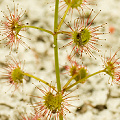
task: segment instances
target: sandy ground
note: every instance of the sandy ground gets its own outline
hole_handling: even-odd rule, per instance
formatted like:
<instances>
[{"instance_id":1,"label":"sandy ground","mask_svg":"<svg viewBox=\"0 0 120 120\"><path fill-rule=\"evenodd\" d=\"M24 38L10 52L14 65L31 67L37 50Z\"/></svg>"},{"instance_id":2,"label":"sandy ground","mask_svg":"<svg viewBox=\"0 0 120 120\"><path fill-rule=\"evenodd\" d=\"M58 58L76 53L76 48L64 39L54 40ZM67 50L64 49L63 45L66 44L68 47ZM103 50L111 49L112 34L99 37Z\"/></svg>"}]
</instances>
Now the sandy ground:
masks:
<instances>
[{"instance_id":1,"label":"sandy ground","mask_svg":"<svg viewBox=\"0 0 120 120\"><path fill-rule=\"evenodd\" d=\"M108 75L101 74L90 78L85 83L78 86L77 85L78 89L71 93L71 95L79 95L79 100L74 100L69 103L76 107L69 108L71 112L66 115L67 120L74 120L72 119L79 120L120 120L120 86L115 84L111 85L111 80ZM54 62L53 39L50 35L40 31L32 29L27 29L22 35L26 37L22 39L27 45L31 47L30 50L20 45L17 55L15 50L13 49L12 55L15 56L16 60L20 59L20 61L26 61L21 63L25 72L30 73L47 81L48 82L52 82L52 84L56 86L55 77ZM120 17L119 13L120 9L119 4L120 6L120 0L93 0L98 5L89 5L89 8L84 11L90 13L90 9L94 9L95 12L92 13L90 20L91 21L97 13L101 10L101 11L94 21L94 25L99 25L107 23L104 29L101 31L108 34L101 35L100 38L107 39L99 42L101 46L96 47L102 51L99 53L95 52L94 55L97 59L91 58L89 56L83 55L83 64L86 65L89 72L89 74L102 69L103 62L99 55L104 55L108 57L110 56L110 48L111 50L111 55L113 55L120 45L120 26L119 28L120 22ZM5 56L9 55L9 47L5 47L0 44L0 79L0 120L19 120L22 113L29 115L32 113L33 108L31 107L33 103L37 102L40 100L29 95L36 95L40 96L42 94L36 88L35 90L35 85L41 88L46 87L46 86L31 78L26 78L26 82L14 92L14 87L10 87L10 86L6 79L2 79L2 68L6 66L5 62L6 58ZM49 30L53 30L54 11L54 5L53 1L44 0L15 0L15 4L19 3L18 9L26 10L25 16L24 14L23 19L24 24L29 23L29 25L32 25L48 29ZM70 63L66 60L66 57L70 52L73 47L69 46L62 48L61 47L66 44L71 40L64 40L66 36L60 34L58 44L60 48L59 52L60 68L61 72L62 70L61 77L61 81L62 87L70 77L66 74L62 74L67 71L62 71L64 66ZM4 11L8 13L7 6L8 5L10 9L14 9L14 3L10 0L0 0L0 10ZM77 11L75 11L71 19L71 16L67 16L65 23L70 22L71 26L74 20L78 15ZM61 29L64 30L66 29L70 31L70 30L64 23ZM82 63L80 59L76 58L77 62ZM3 15L1 12L0 17L2 21ZM63 13L61 10L59 17L61 17ZM112 34L108 32L112 30ZM120 54L118 51L118 58ZM69 90L72 91L73 89Z\"/></svg>"}]
</instances>

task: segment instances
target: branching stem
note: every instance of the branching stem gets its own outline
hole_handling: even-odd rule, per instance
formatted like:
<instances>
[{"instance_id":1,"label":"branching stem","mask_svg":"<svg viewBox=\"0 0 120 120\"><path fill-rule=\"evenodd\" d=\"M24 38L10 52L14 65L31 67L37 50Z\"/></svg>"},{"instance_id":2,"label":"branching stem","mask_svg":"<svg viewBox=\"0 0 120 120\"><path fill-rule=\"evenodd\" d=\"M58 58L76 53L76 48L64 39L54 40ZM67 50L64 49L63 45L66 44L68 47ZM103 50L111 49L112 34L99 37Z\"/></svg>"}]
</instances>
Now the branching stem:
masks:
<instances>
[{"instance_id":1,"label":"branching stem","mask_svg":"<svg viewBox=\"0 0 120 120\"><path fill-rule=\"evenodd\" d=\"M64 91L66 91L68 90L79 83L84 82L85 80L88 79L89 77L91 77L102 72L105 72L105 69L95 72L95 73L91 74L82 79L81 79L71 85L69 87L65 88L65 86L68 86L66 85L64 86ZM71 78L69 81L71 81L72 79L74 79L75 76ZM67 84L67 83L66 84Z\"/></svg>"},{"instance_id":2,"label":"branching stem","mask_svg":"<svg viewBox=\"0 0 120 120\"><path fill-rule=\"evenodd\" d=\"M57 31L59 31L61 27L61 26L63 23L69 10L71 6L72 5L68 5L68 6L60 22L58 26Z\"/></svg>"}]
</instances>

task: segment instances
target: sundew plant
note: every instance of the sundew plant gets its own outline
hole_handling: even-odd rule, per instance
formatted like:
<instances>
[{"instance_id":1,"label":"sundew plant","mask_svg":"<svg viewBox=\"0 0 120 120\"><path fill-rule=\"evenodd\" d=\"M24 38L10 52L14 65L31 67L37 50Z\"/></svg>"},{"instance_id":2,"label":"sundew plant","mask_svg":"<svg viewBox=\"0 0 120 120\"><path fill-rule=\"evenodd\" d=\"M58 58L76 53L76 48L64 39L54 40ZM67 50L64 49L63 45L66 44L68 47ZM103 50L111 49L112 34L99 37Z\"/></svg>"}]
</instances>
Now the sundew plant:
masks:
<instances>
[{"instance_id":1,"label":"sundew plant","mask_svg":"<svg viewBox=\"0 0 120 120\"><path fill-rule=\"evenodd\" d=\"M84 86L88 79L92 79L93 76L99 75L102 73L109 76L110 84L120 85L120 66L119 57L117 57L117 53L119 52L119 48L116 48L116 52L114 54L110 53L109 57L106 57L104 51L100 42L102 41L102 43L106 42L106 38L103 38L104 34L109 35L109 32L103 32L104 28L108 25L106 22L99 25L94 24L95 19L100 15L101 9L97 12L90 8L95 5L95 1L91 0L55 0L53 4L54 14L53 29L50 30L43 27L36 26L32 25L28 22L25 23L23 19L27 12L24 8L19 9L19 4L15 1L11 2L14 9L12 9L7 5L7 11L1 11L1 14L4 14L0 24L0 44L3 50L9 48L9 52L7 56L3 54L4 55L0 57L6 57L6 62L2 63L0 78L6 80L2 83L5 83L2 88L3 90L6 83L10 86L7 86L9 91L11 91L11 96L16 94L17 91L21 90L25 94L27 94L25 90L22 90L22 88L26 83L29 88L27 81L28 77L33 79L32 85L38 90L38 95L29 95L32 99L36 98L38 100L29 105L33 108L32 113L28 114L27 110L20 115L20 120L67 120L67 114L74 114L69 109L69 107L76 107L69 101L81 101L80 95L75 93L78 88L80 91L79 85ZM35 31L33 30L41 32L40 37L41 37L43 32L50 35L50 42L52 38L52 49L54 53L54 73L55 79L49 77L48 76L49 80L44 79L35 75L31 72L25 70L25 61L20 58L15 57L20 54L24 54L18 49L25 49L34 53L35 53L34 49L28 44L33 41L29 36L25 37L24 32L29 33L29 29ZM92 60L91 64L95 61L97 61L97 56L102 62L101 67L92 73L90 72L85 60L90 59ZM60 61L59 57L65 58L67 62L60 70ZM68 49L67 55L59 56L59 51L64 51L63 54L67 51L63 49ZM36 60L39 64L41 63L37 60L46 59L35 54ZM43 86L40 87L33 82L35 81L39 81L39 84ZM75 19L74 16L74 10L78 13ZM68 77L60 77L64 75L68 75ZM62 46L57 45L59 41ZM53 69L48 66L49 71ZM70 15L70 20L68 23L68 18ZM64 36L62 40L59 36ZM62 41L67 41L62 45ZM14 87L14 91L10 90ZM49 7L48 9L48 15L49 13ZM43 55L47 57L47 54ZM41 48L41 46L38 47Z\"/></svg>"}]
</instances>

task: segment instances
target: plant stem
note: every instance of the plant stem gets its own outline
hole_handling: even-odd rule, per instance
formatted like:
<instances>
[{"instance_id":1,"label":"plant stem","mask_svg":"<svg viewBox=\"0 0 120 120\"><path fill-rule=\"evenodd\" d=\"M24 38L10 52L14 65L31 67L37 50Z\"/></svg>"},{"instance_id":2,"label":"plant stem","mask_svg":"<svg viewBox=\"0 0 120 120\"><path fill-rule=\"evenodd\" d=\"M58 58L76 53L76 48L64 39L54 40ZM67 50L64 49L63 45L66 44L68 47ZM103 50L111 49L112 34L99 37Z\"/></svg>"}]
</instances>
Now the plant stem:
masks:
<instances>
[{"instance_id":1,"label":"plant stem","mask_svg":"<svg viewBox=\"0 0 120 120\"><path fill-rule=\"evenodd\" d=\"M25 75L29 77L31 77L41 82L54 89L55 89L55 87L50 85L49 83L37 77L27 73L22 73Z\"/></svg>"},{"instance_id":2,"label":"plant stem","mask_svg":"<svg viewBox=\"0 0 120 120\"><path fill-rule=\"evenodd\" d=\"M56 33L59 34L66 34L70 35L74 32L63 31L59 31L59 32Z\"/></svg>"},{"instance_id":3,"label":"plant stem","mask_svg":"<svg viewBox=\"0 0 120 120\"><path fill-rule=\"evenodd\" d=\"M58 53L57 39L57 35L55 35L54 38L54 51L55 61L55 65L56 79L58 92L61 92L61 86L60 79L59 66Z\"/></svg>"},{"instance_id":4,"label":"plant stem","mask_svg":"<svg viewBox=\"0 0 120 120\"><path fill-rule=\"evenodd\" d=\"M67 88L67 87L70 83L78 74L76 74L72 76L67 82L64 86L63 89Z\"/></svg>"},{"instance_id":5,"label":"plant stem","mask_svg":"<svg viewBox=\"0 0 120 120\"><path fill-rule=\"evenodd\" d=\"M58 92L61 92L61 86L60 79L59 66L58 55L58 51L57 38L57 34L55 34L54 37L54 51L55 61L55 65L56 79ZM59 0L56 0L55 3L55 10L54 23L54 33L58 32L57 31L58 21L58 12Z\"/></svg>"},{"instance_id":6,"label":"plant stem","mask_svg":"<svg viewBox=\"0 0 120 120\"><path fill-rule=\"evenodd\" d=\"M79 80L68 87L63 89L65 90L63 91L67 91L68 90L79 83L84 81L90 77L91 77L102 72L105 72L105 69L101 70L89 75L84 78Z\"/></svg>"},{"instance_id":7,"label":"plant stem","mask_svg":"<svg viewBox=\"0 0 120 120\"><path fill-rule=\"evenodd\" d=\"M62 23L63 25L64 19L65 19L68 12L71 6L72 5L68 5L68 6L60 22L58 26L58 31L60 30Z\"/></svg>"},{"instance_id":8,"label":"plant stem","mask_svg":"<svg viewBox=\"0 0 120 120\"><path fill-rule=\"evenodd\" d=\"M32 28L40 30L48 33L52 35L54 35L54 33L53 32L39 27L33 26L29 26L25 25L27 26L22 26L22 28Z\"/></svg>"},{"instance_id":9,"label":"plant stem","mask_svg":"<svg viewBox=\"0 0 120 120\"><path fill-rule=\"evenodd\" d=\"M59 0L55 0L55 9L54 22L54 34L55 32L54 39L54 51L55 61L55 65L56 79L58 92L61 92L61 88L60 77L59 67L58 54L58 49L57 40L57 36L56 32L57 34L58 20L58 12ZM63 120L63 117L61 113L59 116L59 119L62 120Z\"/></svg>"}]
</instances>

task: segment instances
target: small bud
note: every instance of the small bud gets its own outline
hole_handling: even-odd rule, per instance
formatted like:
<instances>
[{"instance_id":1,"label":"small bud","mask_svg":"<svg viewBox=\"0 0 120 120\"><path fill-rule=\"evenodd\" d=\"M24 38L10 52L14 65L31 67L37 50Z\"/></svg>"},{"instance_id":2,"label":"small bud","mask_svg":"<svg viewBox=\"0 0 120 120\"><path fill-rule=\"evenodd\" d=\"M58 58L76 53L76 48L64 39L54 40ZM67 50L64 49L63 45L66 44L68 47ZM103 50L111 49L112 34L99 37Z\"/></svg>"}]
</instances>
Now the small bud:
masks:
<instances>
[{"instance_id":1,"label":"small bud","mask_svg":"<svg viewBox=\"0 0 120 120\"><path fill-rule=\"evenodd\" d=\"M72 58L71 60L69 56L69 60L71 64L71 65L66 67L66 68L69 72L69 75L72 76L77 75L74 79L77 81L84 78L88 75L88 72L86 67L82 65L78 65L76 61L73 61ZM84 83L86 81L83 81L80 83Z\"/></svg>"},{"instance_id":2,"label":"small bud","mask_svg":"<svg viewBox=\"0 0 120 120\"><path fill-rule=\"evenodd\" d=\"M21 68L21 63L16 61L14 57L10 56L8 56L7 66L9 67L5 68L4 67L5 72L5 76L4 73L2 76L6 78L6 76L8 80L9 79L8 81L10 84L15 86L15 91L19 86L19 85L23 83L24 76L23 72L24 73L22 69Z\"/></svg>"},{"instance_id":3,"label":"small bud","mask_svg":"<svg viewBox=\"0 0 120 120\"><path fill-rule=\"evenodd\" d=\"M88 72L86 68L87 67L81 66L82 67L78 69L78 76L76 76L75 80L77 81L84 78L88 75ZM82 83L86 82L84 81L80 82Z\"/></svg>"},{"instance_id":4,"label":"small bud","mask_svg":"<svg viewBox=\"0 0 120 120\"><path fill-rule=\"evenodd\" d=\"M19 66L12 71L11 72L11 79L16 83L23 83L23 75L24 77L23 70L22 72Z\"/></svg>"},{"instance_id":5,"label":"small bud","mask_svg":"<svg viewBox=\"0 0 120 120\"><path fill-rule=\"evenodd\" d=\"M92 24L94 20L97 16L99 13L94 17L90 23L89 24L89 20L93 10L92 10L90 14L89 15L88 19L86 20L86 24L84 18L86 16L81 16L81 17L74 20L74 30L73 28L69 26L69 28L70 28L72 32L68 32L67 34L71 37L72 41L71 41L67 44L63 46L65 47L69 45L73 45L74 46L71 53L71 56L73 52L73 56L78 53L80 56L81 59L82 57L82 55L84 52L90 56L93 56L95 58L93 54L93 50L98 52L101 51L97 49L96 45L100 45L98 43L99 40L104 40L106 39L102 39L98 38L98 35L103 35L103 32L98 32L99 30L99 28L103 28L104 25L106 25L106 23L102 25L98 26L92 27Z\"/></svg>"},{"instance_id":6,"label":"small bud","mask_svg":"<svg viewBox=\"0 0 120 120\"><path fill-rule=\"evenodd\" d=\"M34 103L38 105L34 106L37 110L38 113L42 113L41 115L45 117L50 120L51 118L55 118L53 119L58 120L59 118L60 113L62 115L65 120L66 116L65 118L65 112L68 112L66 111L70 112L67 107L68 106L73 106L69 103L67 102L69 102L73 99L70 99L77 96L70 96L69 97L70 93L66 93L62 91L60 92L58 92L58 91L54 89L54 91L50 86L47 91L46 87L44 91L44 89L41 89L36 86L37 89L41 91L40 92L44 94L43 96L39 95L41 96L32 96L41 99L40 102Z\"/></svg>"},{"instance_id":7,"label":"small bud","mask_svg":"<svg viewBox=\"0 0 120 120\"><path fill-rule=\"evenodd\" d=\"M77 47L78 46L82 46L86 45L89 41L91 37L90 32L87 28L83 28L83 30L82 28L80 32L76 31L74 31L72 35L73 43L75 43Z\"/></svg>"},{"instance_id":8,"label":"small bud","mask_svg":"<svg viewBox=\"0 0 120 120\"><path fill-rule=\"evenodd\" d=\"M86 7L87 9L88 7L88 5L96 5L92 2L93 3L88 2L88 0L60 0L60 10L61 10L67 7L67 6L71 6L70 7L69 11L73 11L70 13L72 14L74 9L76 9L79 13L80 15L80 11L81 9L84 10L82 9Z\"/></svg>"},{"instance_id":9,"label":"small bud","mask_svg":"<svg viewBox=\"0 0 120 120\"><path fill-rule=\"evenodd\" d=\"M118 62L119 58L116 59L115 57L117 53L119 50L119 48L117 52L116 50L115 54L111 57L111 54L109 58L108 57L106 61L104 61L104 65L106 74L107 74L112 78L112 82L118 84L120 84L120 64L119 60Z\"/></svg>"},{"instance_id":10,"label":"small bud","mask_svg":"<svg viewBox=\"0 0 120 120\"><path fill-rule=\"evenodd\" d=\"M51 111L53 112L51 113L55 113L58 112L61 108L61 104L63 101L63 99L61 93L57 93L55 96L53 93L49 92L45 94L47 95L44 96L44 103L47 108Z\"/></svg>"},{"instance_id":11,"label":"small bud","mask_svg":"<svg viewBox=\"0 0 120 120\"><path fill-rule=\"evenodd\" d=\"M3 12L5 20L1 21L2 26L1 27L0 29L2 30L1 33L1 34L3 37L4 38L0 41L7 46L8 44L10 47L12 51L12 48L14 45L17 50L19 46L19 44L24 45L27 47L29 47L24 43L26 42L23 42L21 38L25 36L22 36L20 33L20 31L25 31L25 27L23 27L24 25L22 22L24 21L21 19L25 13L25 11L21 11L19 14L18 6L17 5L17 9L15 5L14 6L14 11L13 13L7 5L7 8L9 12L8 16L5 12ZM6 41L7 42L2 42L2 41Z\"/></svg>"},{"instance_id":12,"label":"small bud","mask_svg":"<svg viewBox=\"0 0 120 120\"><path fill-rule=\"evenodd\" d=\"M82 4L84 4L84 0L64 0L64 1L67 5L71 5L72 10L74 8L78 9L76 8L81 7Z\"/></svg>"}]
</instances>

